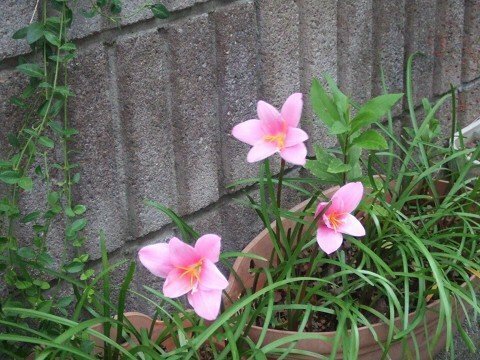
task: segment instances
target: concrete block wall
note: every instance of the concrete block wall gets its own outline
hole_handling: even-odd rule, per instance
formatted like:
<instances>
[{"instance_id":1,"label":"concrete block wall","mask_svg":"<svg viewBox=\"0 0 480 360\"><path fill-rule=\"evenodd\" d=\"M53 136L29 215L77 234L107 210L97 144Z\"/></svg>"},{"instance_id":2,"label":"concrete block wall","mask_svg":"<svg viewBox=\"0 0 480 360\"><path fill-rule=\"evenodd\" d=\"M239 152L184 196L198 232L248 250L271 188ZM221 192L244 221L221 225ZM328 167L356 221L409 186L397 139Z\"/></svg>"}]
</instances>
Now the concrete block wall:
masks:
<instances>
[{"instance_id":1,"label":"concrete block wall","mask_svg":"<svg viewBox=\"0 0 480 360\"><path fill-rule=\"evenodd\" d=\"M404 69L408 55L421 50L425 55L414 63L416 99L419 103L422 97L436 98L448 90L450 83L460 88L460 119L465 125L480 115L480 3L476 0L195 0L166 0L165 4L172 12L171 19L155 20L148 11L140 12L115 26L100 18L82 19L79 10L88 8L89 1L78 0L75 11L78 15L69 34L79 47L79 57L72 62L70 80L76 95L70 103L70 119L80 133L75 143L76 159L82 167L82 180L74 195L76 200L88 206L87 250L93 260L99 258L98 231L105 230L108 248L114 259L126 256L134 258L139 247L152 242L163 241L174 233L174 227L166 217L144 204L144 199L151 199L172 207L203 231L216 232L222 236L224 249L241 250L262 226L253 213L237 204L243 190L226 189L226 185L236 180L256 175L258 166L245 163L248 146L234 140L229 134L233 125L256 116L256 102L261 98L279 107L291 92L300 91L307 94L313 77L328 73L339 82L341 88L359 102L381 93L381 68L385 71L387 85L393 91L404 91ZM7 100L21 88L26 80L13 71L19 56L29 54L29 48L24 42L11 40L13 32L28 23L32 17L35 1L0 1L0 133L1 155L8 151L4 130L17 128L22 116ZM302 124L315 142L328 146L334 144L308 107L309 101L307 96ZM141 271L135 279L139 289L143 283L153 284L149 274ZM125 13L133 11L143 0L124 0Z\"/></svg>"}]
</instances>

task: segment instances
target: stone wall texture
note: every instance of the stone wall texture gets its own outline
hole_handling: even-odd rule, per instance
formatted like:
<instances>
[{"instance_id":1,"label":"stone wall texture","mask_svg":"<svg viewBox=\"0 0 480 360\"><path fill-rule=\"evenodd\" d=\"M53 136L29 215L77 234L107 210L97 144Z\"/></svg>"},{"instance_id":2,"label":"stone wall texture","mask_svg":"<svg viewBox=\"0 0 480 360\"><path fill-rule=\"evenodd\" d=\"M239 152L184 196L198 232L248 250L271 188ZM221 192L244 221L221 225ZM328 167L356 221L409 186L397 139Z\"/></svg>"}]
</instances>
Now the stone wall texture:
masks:
<instances>
[{"instance_id":1,"label":"stone wall texture","mask_svg":"<svg viewBox=\"0 0 480 360\"><path fill-rule=\"evenodd\" d=\"M174 208L201 232L215 232L222 236L224 249L241 250L261 227L253 212L237 204L243 193L252 189L231 190L225 187L233 181L256 175L257 166L246 163L247 146L236 141L228 134L235 123L256 117L256 100L263 99L279 107L290 92L299 91L307 94L312 78L327 73L338 80L341 88L359 102L381 93L381 69L385 71L386 83L392 91L404 91L404 68L409 54L420 50L424 55L414 63L415 99L420 103L422 97L434 99L445 93L453 83L459 90L459 119L466 125L480 116L480 0L164 0L173 15L167 20L154 19L148 11L137 12L116 27L101 18L85 19L79 13L88 7L89 1L77 0L75 11L78 15L69 33L79 48L79 56L71 64L71 84L77 96L70 102L70 118L81 134L75 141L75 157L82 167L82 181L75 191L75 198L87 206L89 222L86 247L93 261L99 258L98 231L105 231L108 249L115 260L124 257L135 258L138 248L149 243L164 241L177 231L169 219L144 203L144 199L151 199ZM7 101L24 86L25 79L13 71L19 57L31 51L25 43L11 39L12 34L31 20L35 0L0 0L0 156L8 149L4 133L19 126L23 114ZM306 106L302 122L314 141L325 146L332 146L332 140ZM143 269L135 278L137 288L158 283ZM142 0L124 0L126 13L134 11ZM450 117L446 113L443 122L448 123Z\"/></svg>"}]
</instances>

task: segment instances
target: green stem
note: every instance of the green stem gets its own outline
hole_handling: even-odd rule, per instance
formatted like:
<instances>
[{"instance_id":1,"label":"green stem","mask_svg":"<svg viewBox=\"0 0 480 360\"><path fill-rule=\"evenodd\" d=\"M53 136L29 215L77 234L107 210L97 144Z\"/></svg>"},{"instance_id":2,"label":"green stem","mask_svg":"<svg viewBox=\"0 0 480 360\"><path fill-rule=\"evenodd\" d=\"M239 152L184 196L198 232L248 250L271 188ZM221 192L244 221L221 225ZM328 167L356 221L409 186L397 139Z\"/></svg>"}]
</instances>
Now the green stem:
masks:
<instances>
[{"instance_id":1,"label":"green stem","mask_svg":"<svg viewBox=\"0 0 480 360\"><path fill-rule=\"evenodd\" d=\"M285 168L286 161L282 158L281 162L279 175L278 182L276 198L276 203L277 209L280 209L281 205L282 186ZM281 238L280 225L278 219L276 222L276 229L275 233L278 240L281 245L282 243ZM285 256L287 255L287 251L285 248ZM285 244L286 247L289 244Z\"/></svg>"}]
</instances>

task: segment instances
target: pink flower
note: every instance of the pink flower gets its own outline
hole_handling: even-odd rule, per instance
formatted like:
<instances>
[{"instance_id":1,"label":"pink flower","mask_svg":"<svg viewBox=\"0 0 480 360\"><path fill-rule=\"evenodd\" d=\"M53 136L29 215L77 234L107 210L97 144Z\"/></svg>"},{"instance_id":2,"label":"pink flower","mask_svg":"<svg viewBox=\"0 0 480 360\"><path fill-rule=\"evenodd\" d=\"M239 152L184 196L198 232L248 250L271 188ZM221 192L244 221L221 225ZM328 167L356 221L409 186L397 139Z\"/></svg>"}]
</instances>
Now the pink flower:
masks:
<instances>
[{"instance_id":1,"label":"pink flower","mask_svg":"<svg viewBox=\"0 0 480 360\"><path fill-rule=\"evenodd\" d=\"M330 254L337 250L342 245L343 237L342 233L354 236L365 236L365 229L355 216L349 214L354 211L360 202L363 196L363 186L361 182L356 182L347 184L338 189L331 199L330 205L318 220L317 237L317 241L321 249L328 254ZM321 202L318 206L315 215L316 216L322 212L329 203L327 202Z\"/></svg>"},{"instance_id":2,"label":"pink flower","mask_svg":"<svg viewBox=\"0 0 480 360\"><path fill-rule=\"evenodd\" d=\"M271 105L263 101L258 102L257 109L258 119L254 119L246 121L235 126L232 131L232 135L239 140L252 146L247 157L247 162L254 162L262 160L278 152L283 159L293 164L300 165L304 165L306 161L307 149L303 142L308 139L308 135L302 130L297 127L301 117L303 102L301 93L294 93L288 97L282 108L280 113Z\"/></svg>"},{"instance_id":3,"label":"pink flower","mask_svg":"<svg viewBox=\"0 0 480 360\"><path fill-rule=\"evenodd\" d=\"M166 279L163 288L164 295L171 298L175 298L187 294L188 301L198 315L207 320L214 320L218 315L220 309L222 290L226 288L229 283L214 264L219 261L220 249L220 237L213 234L208 234L200 237L193 247L174 237L168 243L160 243L143 247L139 252L139 258L143 265L155 275Z\"/></svg>"}]
</instances>

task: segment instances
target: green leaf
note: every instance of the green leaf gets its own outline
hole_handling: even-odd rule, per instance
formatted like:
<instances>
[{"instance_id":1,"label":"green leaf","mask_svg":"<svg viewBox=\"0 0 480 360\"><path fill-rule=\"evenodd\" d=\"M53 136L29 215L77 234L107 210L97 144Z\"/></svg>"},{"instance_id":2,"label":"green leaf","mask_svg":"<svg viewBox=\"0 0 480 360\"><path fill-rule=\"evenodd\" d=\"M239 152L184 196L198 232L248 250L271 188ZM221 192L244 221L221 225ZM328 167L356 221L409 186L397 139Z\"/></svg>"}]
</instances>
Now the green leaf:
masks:
<instances>
[{"instance_id":1,"label":"green leaf","mask_svg":"<svg viewBox=\"0 0 480 360\"><path fill-rule=\"evenodd\" d=\"M48 137L46 136L41 136L38 138L38 142L42 145L48 148L54 148L54 141Z\"/></svg>"},{"instance_id":2,"label":"green leaf","mask_svg":"<svg viewBox=\"0 0 480 360\"><path fill-rule=\"evenodd\" d=\"M38 23L33 23L28 26L26 37L28 44L32 44L38 40L43 37L44 31L43 24L36 22Z\"/></svg>"},{"instance_id":3,"label":"green leaf","mask_svg":"<svg viewBox=\"0 0 480 360\"><path fill-rule=\"evenodd\" d=\"M53 191L48 194L47 198L48 204L52 206L58 203L59 199L59 195L58 192Z\"/></svg>"},{"instance_id":4,"label":"green leaf","mask_svg":"<svg viewBox=\"0 0 480 360\"><path fill-rule=\"evenodd\" d=\"M310 98L312 106L314 112L325 125L330 128L335 121L340 121L340 117L336 107L332 100L328 95L326 91L318 80L314 78L312 84L310 91Z\"/></svg>"},{"instance_id":5,"label":"green leaf","mask_svg":"<svg viewBox=\"0 0 480 360\"><path fill-rule=\"evenodd\" d=\"M74 296L66 296L61 298L56 302L55 306L57 307L64 308L70 305L74 299Z\"/></svg>"},{"instance_id":6,"label":"green leaf","mask_svg":"<svg viewBox=\"0 0 480 360\"><path fill-rule=\"evenodd\" d=\"M80 231L85 227L87 223L86 219L82 218L83 219L78 219L73 222L67 229L66 232L67 236L71 237L72 236L79 231Z\"/></svg>"},{"instance_id":7,"label":"green leaf","mask_svg":"<svg viewBox=\"0 0 480 360\"><path fill-rule=\"evenodd\" d=\"M73 94L68 87L69 86L59 86L55 88L55 93L57 93L65 97L68 97L73 95Z\"/></svg>"},{"instance_id":8,"label":"green leaf","mask_svg":"<svg viewBox=\"0 0 480 360\"><path fill-rule=\"evenodd\" d=\"M119 0L111 0L110 9L111 13L114 14L120 14L122 10L121 3Z\"/></svg>"},{"instance_id":9,"label":"green leaf","mask_svg":"<svg viewBox=\"0 0 480 360\"><path fill-rule=\"evenodd\" d=\"M81 177L80 173L75 173L75 174L72 179L72 183L75 184L76 184L80 181L80 177Z\"/></svg>"},{"instance_id":10,"label":"green leaf","mask_svg":"<svg viewBox=\"0 0 480 360\"><path fill-rule=\"evenodd\" d=\"M45 75L43 71L38 64L29 63L25 63L17 66L16 69L21 72L29 76L39 78L43 78Z\"/></svg>"},{"instance_id":11,"label":"green leaf","mask_svg":"<svg viewBox=\"0 0 480 360\"><path fill-rule=\"evenodd\" d=\"M23 129L24 132L31 136L35 138L37 137L37 133L32 129L27 128Z\"/></svg>"},{"instance_id":12,"label":"green leaf","mask_svg":"<svg viewBox=\"0 0 480 360\"><path fill-rule=\"evenodd\" d=\"M1 172L0 175L0 181L2 181L10 185L15 184L19 181L19 175L16 171L6 170L8 171Z\"/></svg>"},{"instance_id":13,"label":"green leaf","mask_svg":"<svg viewBox=\"0 0 480 360\"><path fill-rule=\"evenodd\" d=\"M158 4L150 5L149 7L155 17L161 19L165 19L169 17L170 16L170 12L168 10L163 4L159 3Z\"/></svg>"},{"instance_id":14,"label":"green leaf","mask_svg":"<svg viewBox=\"0 0 480 360\"><path fill-rule=\"evenodd\" d=\"M18 185L23 189L26 191L28 191L32 190L33 186L33 182L31 178L27 177L23 177L18 180Z\"/></svg>"},{"instance_id":15,"label":"green leaf","mask_svg":"<svg viewBox=\"0 0 480 360\"><path fill-rule=\"evenodd\" d=\"M57 47L59 47L61 46L61 42L58 36L49 31L45 31L44 34L45 37L48 42Z\"/></svg>"},{"instance_id":16,"label":"green leaf","mask_svg":"<svg viewBox=\"0 0 480 360\"><path fill-rule=\"evenodd\" d=\"M394 104L402 98L403 94L399 93L400 94L387 94L381 95L370 100L365 103L359 110L356 116L352 120L352 129L354 132L377 121L382 117L389 111L390 111Z\"/></svg>"},{"instance_id":17,"label":"green leaf","mask_svg":"<svg viewBox=\"0 0 480 360\"><path fill-rule=\"evenodd\" d=\"M316 160L307 160L305 167L316 177L320 180L329 183L337 183L341 180L337 175L327 172L327 168L329 163L334 159L334 157L318 146L314 146L316 156Z\"/></svg>"},{"instance_id":18,"label":"green leaf","mask_svg":"<svg viewBox=\"0 0 480 360\"><path fill-rule=\"evenodd\" d=\"M86 262L88 261L89 257L89 255L87 254L83 254L81 255L77 258L74 259L74 260L85 263Z\"/></svg>"},{"instance_id":19,"label":"green leaf","mask_svg":"<svg viewBox=\"0 0 480 360\"><path fill-rule=\"evenodd\" d=\"M45 81L41 82L38 86L39 88L50 89L52 88L52 85L49 83Z\"/></svg>"},{"instance_id":20,"label":"green leaf","mask_svg":"<svg viewBox=\"0 0 480 360\"><path fill-rule=\"evenodd\" d=\"M346 133L349 131L349 127L342 122L340 121L335 121L330 128L330 134L333 135L337 135Z\"/></svg>"},{"instance_id":21,"label":"green leaf","mask_svg":"<svg viewBox=\"0 0 480 360\"><path fill-rule=\"evenodd\" d=\"M54 261L54 259L47 253L42 253L38 258L38 260L37 261L45 267L53 265Z\"/></svg>"},{"instance_id":22,"label":"green leaf","mask_svg":"<svg viewBox=\"0 0 480 360\"><path fill-rule=\"evenodd\" d=\"M57 99L56 99L51 102L48 100L44 101L40 107L39 106L38 114L40 117L44 117L48 115L53 117L57 115L59 112L63 104L63 100Z\"/></svg>"},{"instance_id":23,"label":"green leaf","mask_svg":"<svg viewBox=\"0 0 480 360\"><path fill-rule=\"evenodd\" d=\"M21 220L22 223L28 223L36 220L40 215L40 211L35 211L33 212L32 212L23 217Z\"/></svg>"},{"instance_id":24,"label":"green leaf","mask_svg":"<svg viewBox=\"0 0 480 360\"><path fill-rule=\"evenodd\" d=\"M43 290L46 290L50 288L50 284L48 282L36 279L33 282L33 284L39 287ZM49 309L51 306L51 301L48 301L47 306L40 306L42 309L44 312L47 307ZM50 303L50 306L48 306L48 303ZM50 311L46 311L48 312Z\"/></svg>"},{"instance_id":25,"label":"green leaf","mask_svg":"<svg viewBox=\"0 0 480 360\"><path fill-rule=\"evenodd\" d=\"M371 150L380 150L388 148L388 145L384 137L374 130L371 129L364 132L354 139L352 143L357 146L364 149Z\"/></svg>"},{"instance_id":26,"label":"green leaf","mask_svg":"<svg viewBox=\"0 0 480 360\"><path fill-rule=\"evenodd\" d=\"M15 285L18 289L23 290L30 288L33 285L32 282L28 281L17 281L16 280Z\"/></svg>"},{"instance_id":27,"label":"green leaf","mask_svg":"<svg viewBox=\"0 0 480 360\"><path fill-rule=\"evenodd\" d=\"M77 135L79 133L78 130L71 128L67 128L69 129L65 129L64 132L65 136L68 138L74 135Z\"/></svg>"},{"instance_id":28,"label":"green leaf","mask_svg":"<svg viewBox=\"0 0 480 360\"><path fill-rule=\"evenodd\" d=\"M27 35L28 30L28 26L26 27L24 27L16 31L12 36L13 39L17 39L16 40L25 38Z\"/></svg>"},{"instance_id":29,"label":"green leaf","mask_svg":"<svg viewBox=\"0 0 480 360\"><path fill-rule=\"evenodd\" d=\"M342 114L345 114L347 111L349 106L349 102L348 98L338 87L335 81L328 75L326 75L325 78L328 84L333 96L334 102L340 116L340 120L342 120Z\"/></svg>"},{"instance_id":30,"label":"green leaf","mask_svg":"<svg viewBox=\"0 0 480 360\"><path fill-rule=\"evenodd\" d=\"M35 252L29 247L22 247L17 250L17 253L21 258L29 260L34 258L35 256Z\"/></svg>"},{"instance_id":31,"label":"green leaf","mask_svg":"<svg viewBox=\"0 0 480 360\"><path fill-rule=\"evenodd\" d=\"M347 172L351 170L352 166L350 164L346 164L338 158L334 158L328 165L327 171L330 173L334 174Z\"/></svg>"},{"instance_id":32,"label":"green leaf","mask_svg":"<svg viewBox=\"0 0 480 360\"><path fill-rule=\"evenodd\" d=\"M53 117L57 115L60 111L64 103L64 101L59 99L55 99L50 109L49 114L50 115Z\"/></svg>"},{"instance_id":33,"label":"green leaf","mask_svg":"<svg viewBox=\"0 0 480 360\"><path fill-rule=\"evenodd\" d=\"M73 210L69 207L68 207L66 208L65 209L65 213L68 217L72 218L76 216L76 215Z\"/></svg>"},{"instance_id":34,"label":"green leaf","mask_svg":"<svg viewBox=\"0 0 480 360\"><path fill-rule=\"evenodd\" d=\"M76 215L81 215L86 212L86 207L83 205L76 205L73 210Z\"/></svg>"},{"instance_id":35,"label":"green leaf","mask_svg":"<svg viewBox=\"0 0 480 360\"><path fill-rule=\"evenodd\" d=\"M94 273L94 270L92 269L88 269L88 270L81 274L80 279L81 280L86 280L91 277Z\"/></svg>"},{"instance_id":36,"label":"green leaf","mask_svg":"<svg viewBox=\"0 0 480 360\"><path fill-rule=\"evenodd\" d=\"M69 273L77 273L83 270L84 266L84 263L75 261L68 264L65 266L65 270Z\"/></svg>"},{"instance_id":37,"label":"green leaf","mask_svg":"<svg viewBox=\"0 0 480 360\"><path fill-rule=\"evenodd\" d=\"M57 133L61 135L65 134L62 126L59 122L55 121L49 121L48 124L49 127Z\"/></svg>"},{"instance_id":38,"label":"green leaf","mask_svg":"<svg viewBox=\"0 0 480 360\"><path fill-rule=\"evenodd\" d=\"M65 51L75 51L77 47L76 46L74 43L69 42L64 44L60 47L60 50Z\"/></svg>"},{"instance_id":39,"label":"green leaf","mask_svg":"<svg viewBox=\"0 0 480 360\"><path fill-rule=\"evenodd\" d=\"M18 148L20 147L20 143L17 137L12 133L8 133L7 136L8 141L11 146Z\"/></svg>"}]
</instances>

